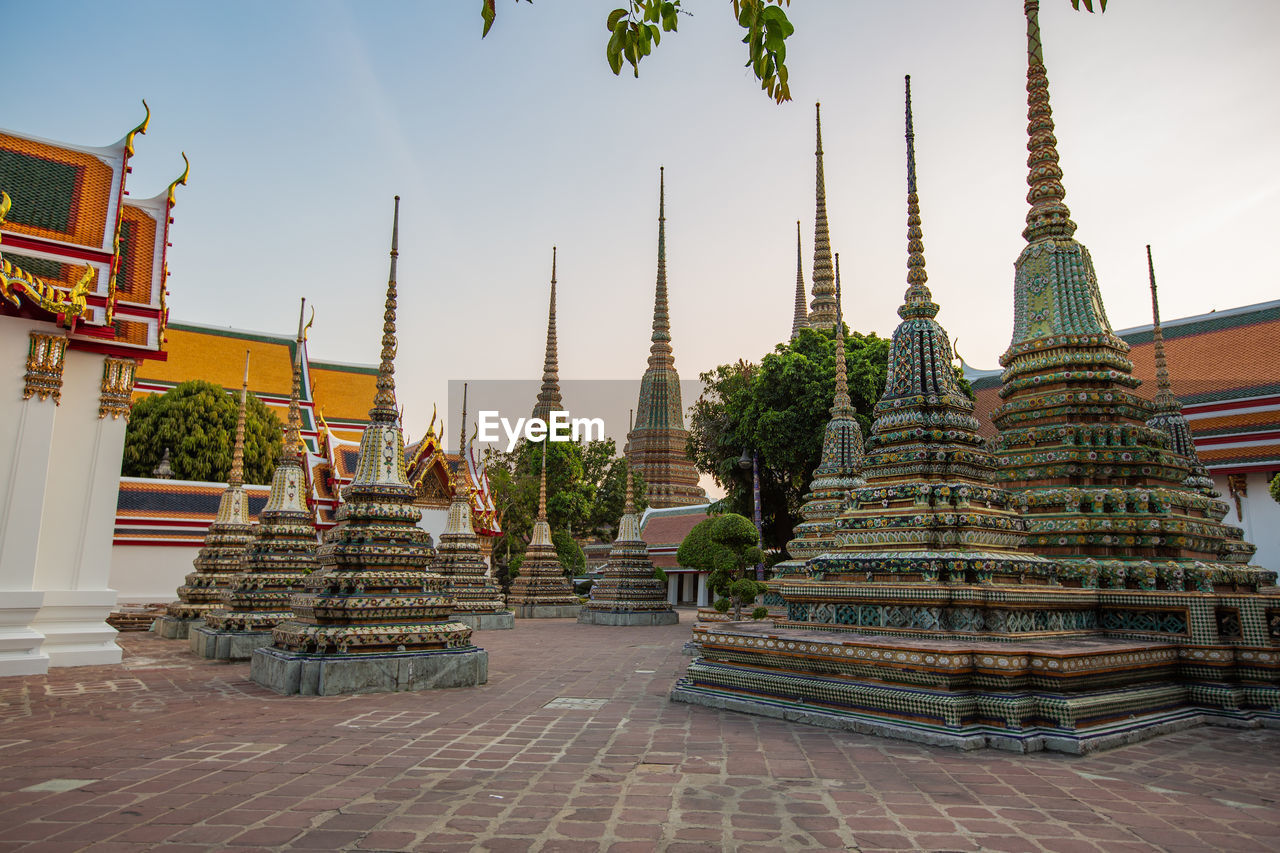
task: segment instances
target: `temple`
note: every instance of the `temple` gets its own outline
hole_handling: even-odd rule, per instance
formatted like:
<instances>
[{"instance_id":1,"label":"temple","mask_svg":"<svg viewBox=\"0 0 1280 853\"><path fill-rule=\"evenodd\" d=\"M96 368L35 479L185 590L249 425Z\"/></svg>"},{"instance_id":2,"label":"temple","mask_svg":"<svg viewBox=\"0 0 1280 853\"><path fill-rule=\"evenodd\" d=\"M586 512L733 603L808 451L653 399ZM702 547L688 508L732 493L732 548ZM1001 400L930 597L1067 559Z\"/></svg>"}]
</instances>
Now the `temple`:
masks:
<instances>
[{"instance_id":1,"label":"temple","mask_svg":"<svg viewBox=\"0 0 1280 853\"><path fill-rule=\"evenodd\" d=\"M453 618L475 629L511 629L514 623L514 614L506 608L501 589L494 580L482 553L481 544L472 523L472 491L468 485L465 464L454 468L452 497L447 525L440 537L431 571L446 579L454 602ZM467 458L465 385L459 442L463 457Z\"/></svg>"},{"instance_id":2,"label":"temple","mask_svg":"<svg viewBox=\"0 0 1280 853\"><path fill-rule=\"evenodd\" d=\"M531 416L549 422L552 412L564 410L559 384L558 369L558 345L556 327L556 247L553 246L553 259L551 275L543 380L533 411Z\"/></svg>"},{"instance_id":3,"label":"temple","mask_svg":"<svg viewBox=\"0 0 1280 853\"><path fill-rule=\"evenodd\" d=\"M706 493L699 485L699 476L687 452L688 432L685 428L679 376L675 368L671 342L666 266L665 229L665 187L664 170L660 168L660 195L658 225L657 271L650 351L647 368L642 378L635 424L628 434L625 455L630 469L638 472L644 477L646 497L650 507L657 508L706 503Z\"/></svg>"},{"instance_id":4,"label":"temple","mask_svg":"<svg viewBox=\"0 0 1280 853\"><path fill-rule=\"evenodd\" d=\"M590 597L578 617L579 623L615 626L678 624L680 618L666 599L666 584L655 576L655 568L649 557L646 543L641 534L639 519L635 509L633 491L633 478L629 469L625 473L626 482L623 512L614 542L601 576L592 587Z\"/></svg>"},{"instance_id":5,"label":"temple","mask_svg":"<svg viewBox=\"0 0 1280 853\"><path fill-rule=\"evenodd\" d=\"M291 594L301 591L305 577L316 568L317 535L314 510L308 505L306 450L301 437L300 393L305 332L303 299L297 334L292 387L282 454L273 472L269 497L253 528L253 537L244 547L238 572L221 591L220 606L204 613L204 624L189 631L191 650L202 657L223 660L248 660L254 649L272 644L271 629L293 616L290 606Z\"/></svg>"},{"instance_id":6,"label":"temple","mask_svg":"<svg viewBox=\"0 0 1280 853\"><path fill-rule=\"evenodd\" d=\"M519 567L517 577L512 581L508 598L508 605L518 618L561 618L578 617L581 605L567 578L552 540L546 509L547 490L546 473L548 447L544 442L542 450L538 511L531 538Z\"/></svg>"},{"instance_id":7,"label":"temple","mask_svg":"<svg viewBox=\"0 0 1280 853\"><path fill-rule=\"evenodd\" d=\"M303 591L291 597L294 618L276 625L272 633L274 646L257 649L251 659L251 679L282 694L328 695L471 686L487 681L487 652L471 644L472 629L452 619L453 602L446 579L426 570L433 556L425 533L417 524L422 514L414 505L414 490L406 478L404 448L395 393L394 360L397 348L396 332L399 199L397 195L393 223L380 364L369 427L362 434L356 477L344 488L336 526L328 531L316 554L321 568L307 576Z\"/></svg>"},{"instance_id":8,"label":"temple","mask_svg":"<svg viewBox=\"0 0 1280 853\"><path fill-rule=\"evenodd\" d=\"M827 212L822 142L820 104L815 104L816 128L816 150L814 246L812 281L812 299L808 316L808 326L817 329L828 329L834 324L838 313L835 282Z\"/></svg>"},{"instance_id":9,"label":"temple","mask_svg":"<svg viewBox=\"0 0 1280 853\"><path fill-rule=\"evenodd\" d=\"M184 584L177 589L178 600L169 604L164 615L155 621L153 629L159 636L169 639L189 639L191 628L200 624L207 613L221 606L222 592L239 572L245 547L254 535L248 511L248 500L243 487L243 456L250 357L246 351L243 382L239 399L231 466L226 487L220 496L217 515L206 533L202 547L193 562L194 572L186 575Z\"/></svg>"},{"instance_id":10,"label":"temple","mask_svg":"<svg viewBox=\"0 0 1280 853\"><path fill-rule=\"evenodd\" d=\"M149 127L149 109L143 119L117 142L102 147L67 144L0 129L0 358L5 417L0 418L0 493L6 496L0 518L0 676L38 674L52 667L118 663L121 657L113 629L104 621L117 602L110 575L112 521L132 390L139 364L165 359L167 259L176 189L187 182L188 169L153 198L138 194L128 178L137 140Z\"/></svg>"},{"instance_id":11,"label":"temple","mask_svg":"<svg viewBox=\"0 0 1280 853\"><path fill-rule=\"evenodd\" d=\"M1146 425L1153 406L1135 393L1124 344L1109 329L1087 250L1074 240L1055 147L1035 0L1027 0L1030 212L1016 275L1014 341L1005 356L997 439L990 451L951 368L952 348L926 284L916 189L909 81L907 92L908 210L908 288L891 348L887 383L867 446L864 487L854 490L836 525L837 550L809 560L804 574L776 584L789 616L774 627L734 624L695 628L702 654L672 692L673 699L963 748L1085 752L1204 722L1244 727L1280 724L1275 573L1246 565L1251 548L1220 521L1227 507L1191 486L1192 460L1172 450L1166 433Z\"/></svg>"}]
</instances>

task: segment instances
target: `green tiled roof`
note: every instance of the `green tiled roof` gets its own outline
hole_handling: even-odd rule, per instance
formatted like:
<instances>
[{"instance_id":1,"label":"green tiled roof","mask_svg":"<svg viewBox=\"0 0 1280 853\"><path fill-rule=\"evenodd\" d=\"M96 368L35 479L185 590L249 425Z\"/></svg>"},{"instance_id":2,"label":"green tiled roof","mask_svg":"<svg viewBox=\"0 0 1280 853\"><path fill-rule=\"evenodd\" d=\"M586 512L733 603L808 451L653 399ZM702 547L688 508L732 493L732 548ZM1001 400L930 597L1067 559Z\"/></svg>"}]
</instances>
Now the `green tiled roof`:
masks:
<instances>
[{"instance_id":1,"label":"green tiled roof","mask_svg":"<svg viewBox=\"0 0 1280 853\"><path fill-rule=\"evenodd\" d=\"M73 165L54 162L15 151L0 150L0 187L12 198L12 207L7 218L14 223L67 233L71 227L72 204L79 170Z\"/></svg>"},{"instance_id":2,"label":"green tiled roof","mask_svg":"<svg viewBox=\"0 0 1280 853\"><path fill-rule=\"evenodd\" d=\"M5 257L12 263L31 275L53 282L59 281L63 278L64 272L63 264L53 260L28 256L9 252L5 252Z\"/></svg>"},{"instance_id":3,"label":"green tiled roof","mask_svg":"<svg viewBox=\"0 0 1280 853\"><path fill-rule=\"evenodd\" d=\"M1162 325L1162 335L1166 340L1245 326L1268 321L1280 320L1280 305L1275 306L1261 307L1256 311L1226 312L1219 316L1211 314L1191 322L1181 323L1174 321ZM1130 332L1121 332L1120 337L1131 345L1151 343L1152 339L1152 331L1149 325Z\"/></svg>"}]
</instances>

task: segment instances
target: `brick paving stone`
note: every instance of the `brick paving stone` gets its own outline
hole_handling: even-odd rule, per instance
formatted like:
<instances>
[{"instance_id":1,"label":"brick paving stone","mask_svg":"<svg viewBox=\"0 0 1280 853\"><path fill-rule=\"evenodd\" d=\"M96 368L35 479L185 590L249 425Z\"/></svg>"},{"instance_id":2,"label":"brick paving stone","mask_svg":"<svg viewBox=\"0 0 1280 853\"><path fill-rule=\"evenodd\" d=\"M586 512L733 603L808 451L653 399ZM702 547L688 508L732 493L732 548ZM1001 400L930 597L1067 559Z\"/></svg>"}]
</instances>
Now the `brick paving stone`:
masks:
<instances>
[{"instance_id":1,"label":"brick paving stone","mask_svg":"<svg viewBox=\"0 0 1280 853\"><path fill-rule=\"evenodd\" d=\"M123 635L123 664L0 680L0 688L26 689L33 714L5 721L5 736L19 742L0 751L0 851L161 850L167 853L216 849L255 850L606 851L817 850L998 850L1044 853L1278 849L1280 731L1200 728L1086 757L954 751L670 703L666 693L690 660L680 652L690 624L680 626L613 630L564 620L537 620L479 638L490 654L490 683L474 689L321 698L277 696L247 681L248 665L206 662L150 634ZM20 791L52 779L91 779L90 785L61 793ZM544 708L557 697L604 699L596 710ZM138 686L113 693L80 694L75 684L109 681Z\"/></svg>"}]
</instances>

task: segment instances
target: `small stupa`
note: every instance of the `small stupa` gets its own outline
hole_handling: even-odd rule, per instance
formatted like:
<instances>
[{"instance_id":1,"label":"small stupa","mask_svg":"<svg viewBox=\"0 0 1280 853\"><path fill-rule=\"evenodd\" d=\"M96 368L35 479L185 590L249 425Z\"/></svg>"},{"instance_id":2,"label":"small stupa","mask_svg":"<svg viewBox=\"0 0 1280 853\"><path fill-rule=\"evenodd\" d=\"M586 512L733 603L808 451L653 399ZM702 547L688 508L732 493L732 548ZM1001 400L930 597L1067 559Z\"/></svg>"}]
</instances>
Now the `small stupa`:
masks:
<instances>
[{"instance_id":1,"label":"small stupa","mask_svg":"<svg viewBox=\"0 0 1280 853\"><path fill-rule=\"evenodd\" d=\"M565 410L558 378L558 347L556 313L556 292L557 288L556 271L556 257L557 249L553 245L553 259L551 275L543 377L542 384L532 412L532 417L549 422L553 412Z\"/></svg>"},{"instance_id":2,"label":"small stupa","mask_svg":"<svg viewBox=\"0 0 1280 853\"><path fill-rule=\"evenodd\" d=\"M425 531L418 526L422 512L414 505L415 491L406 478L403 437L395 393L398 226L399 200L396 196L380 365L376 382L377 391L361 441L356 471L351 483L344 487L336 525L327 532L316 554L321 567L306 578L303 592L291 596L294 617L273 628L273 646L255 650L251 659L251 679L283 694L327 695L471 686L487 681L487 652L471 644L472 629L451 617L454 605L446 579L426 570L432 556Z\"/></svg>"},{"instance_id":3,"label":"small stupa","mask_svg":"<svg viewBox=\"0 0 1280 853\"><path fill-rule=\"evenodd\" d=\"M453 473L453 497L450 505L446 529L441 533L431 571L445 578L454 599L453 618L477 630L513 628L514 614L506 609L501 590L492 578L481 552L481 545L473 527L471 499L465 468L467 459L466 434L466 394L464 385L463 407L459 439L460 461Z\"/></svg>"},{"instance_id":4,"label":"small stupa","mask_svg":"<svg viewBox=\"0 0 1280 853\"><path fill-rule=\"evenodd\" d=\"M167 639L188 639L191 626L201 624L204 614L221 606L221 592L238 572L245 547L253 535L248 508L248 499L243 487L243 455L249 368L249 354L246 350L244 378L239 403L231 467L226 488L220 498L218 511L214 521L209 527L200 550L193 562L195 571L186 576L184 584L176 589L179 600L168 605L165 615L154 621L152 631Z\"/></svg>"},{"instance_id":5,"label":"small stupa","mask_svg":"<svg viewBox=\"0 0 1280 853\"><path fill-rule=\"evenodd\" d=\"M805 571L806 560L835 549L834 527L836 518L842 510L851 490L866 485L861 473L864 455L863 437L848 391L843 319L838 298L837 320L835 324L836 372L836 387L829 420L824 432L820 464L814 471L809 490L799 511L804 521L795 528L795 537L787 543L788 560L774 565L774 577L783 577ZM782 603L777 592L772 590L765 597L765 604L774 608ZM837 290L839 294L839 256L837 252L835 259Z\"/></svg>"},{"instance_id":6,"label":"small stupa","mask_svg":"<svg viewBox=\"0 0 1280 853\"><path fill-rule=\"evenodd\" d=\"M546 466L549 447L544 443L540 479L538 513L533 529L531 539L519 568L519 574L512 582L507 602L517 618L570 618L579 616L581 604L564 574L564 570L552 541L550 527L546 513Z\"/></svg>"},{"instance_id":7,"label":"small stupa","mask_svg":"<svg viewBox=\"0 0 1280 853\"><path fill-rule=\"evenodd\" d=\"M254 535L244 548L240 571L221 592L221 607L205 612L204 624L190 631L191 650L204 658L225 660L248 660L254 650L272 644L271 630L279 623L293 617L289 597L295 592L301 592L306 576L316 568L317 535L313 510L308 505L304 446L302 442L300 404L302 363L306 333L304 298L300 312L292 375L292 387L282 454L273 474L269 496L254 528Z\"/></svg>"},{"instance_id":8,"label":"small stupa","mask_svg":"<svg viewBox=\"0 0 1280 853\"><path fill-rule=\"evenodd\" d=\"M658 625L677 624L680 618L666 598L666 584L655 576L655 569L648 555L647 545L641 536L639 518L635 509L631 470L626 466L624 475L626 480L624 508L615 539L600 579L593 585L589 599L578 617L579 623L614 626Z\"/></svg>"},{"instance_id":9,"label":"small stupa","mask_svg":"<svg viewBox=\"0 0 1280 853\"><path fill-rule=\"evenodd\" d=\"M815 105L816 129L816 150L814 248L812 280L812 299L808 316L808 326L817 329L828 329L835 323L838 312L834 271L827 210L822 141L820 103Z\"/></svg>"}]
</instances>

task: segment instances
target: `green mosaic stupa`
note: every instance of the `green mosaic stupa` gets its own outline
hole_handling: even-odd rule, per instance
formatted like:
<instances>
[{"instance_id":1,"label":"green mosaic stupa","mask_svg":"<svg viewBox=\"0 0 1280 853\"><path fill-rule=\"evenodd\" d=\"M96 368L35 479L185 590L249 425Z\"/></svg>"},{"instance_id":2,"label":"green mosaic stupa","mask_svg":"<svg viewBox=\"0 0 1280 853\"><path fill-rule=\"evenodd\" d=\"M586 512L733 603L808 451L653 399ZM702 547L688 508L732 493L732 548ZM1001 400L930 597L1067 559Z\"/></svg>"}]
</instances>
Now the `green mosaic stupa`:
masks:
<instances>
[{"instance_id":1,"label":"green mosaic stupa","mask_svg":"<svg viewBox=\"0 0 1280 853\"><path fill-rule=\"evenodd\" d=\"M291 596L294 617L273 628L274 647L255 650L251 663L251 678L278 692L327 695L476 685L487 681L487 652L471 644L472 629L452 618L454 603L446 579L426 569L433 557L405 471L404 444L395 394L394 361L397 348L396 329L399 200L397 196L376 396L361 441L356 471L350 484L344 487L336 525L327 532L316 556L321 568L307 576L303 591Z\"/></svg>"}]
</instances>

